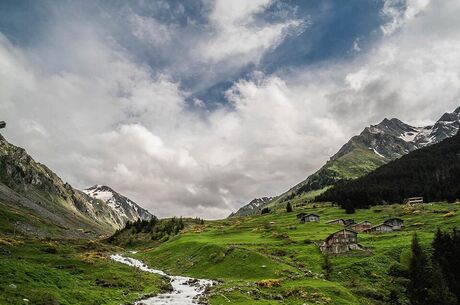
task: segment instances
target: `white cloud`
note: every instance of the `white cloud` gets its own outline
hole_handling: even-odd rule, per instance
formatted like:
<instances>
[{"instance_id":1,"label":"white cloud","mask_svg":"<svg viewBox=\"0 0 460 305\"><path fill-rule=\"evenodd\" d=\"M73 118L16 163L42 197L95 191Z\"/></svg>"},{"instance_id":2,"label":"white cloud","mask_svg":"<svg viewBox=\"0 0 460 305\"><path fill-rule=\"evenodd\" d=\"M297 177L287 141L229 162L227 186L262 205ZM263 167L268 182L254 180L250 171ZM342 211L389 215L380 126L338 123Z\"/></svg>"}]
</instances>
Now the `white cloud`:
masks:
<instances>
[{"instance_id":1,"label":"white cloud","mask_svg":"<svg viewBox=\"0 0 460 305\"><path fill-rule=\"evenodd\" d=\"M396 30L402 27L407 23L414 19L419 14L423 12L425 8L427 8L431 1L432 0L385 0L383 8L381 14L389 19L389 21L381 26L381 29L384 35L389 35L393 34Z\"/></svg>"},{"instance_id":2,"label":"white cloud","mask_svg":"<svg viewBox=\"0 0 460 305\"><path fill-rule=\"evenodd\" d=\"M398 117L413 123L424 123L459 105L460 92L460 42L459 5L455 0L441 3L414 5L418 13L406 13L411 2L395 14L399 30L390 31L368 51L363 50L350 62L332 62L284 75L268 75L255 71L252 78L235 82L225 97L232 107L221 107L211 111L204 108L203 101L193 100L195 111L188 108L185 100L189 96L166 70L154 71L111 39L106 38L89 24L64 24L48 33L42 44L35 48L21 49L0 35L0 112L8 124L5 134L13 143L25 147L35 156L77 187L83 187L97 183L109 185L131 197L160 216L180 215L208 217L225 216L253 197L279 194L318 168L352 135L360 131L365 125L379 121L384 117ZM205 42L217 48L205 56L214 60L231 57L257 61L264 52L284 36L284 28L291 22L269 24L256 22L255 16L269 5L269 1L247 1L233 10L229 1L216 3L210 19L217 30ZM141 22L140 38L162 45L154 36L163 33ZM189 44L190 53L201 51L201 44ZM230 39L219 46L222 33L229 33ZM236 42L237 35L244 39ZM222 46L230 43L229 50Z\"/></svg>"},{"instance_id":3,"label":"white cloud","mask_svg":"<svg viewBox=\"0 0 460 305\"><path fill-rule=\"evenodd\" d=\"M131 30L134 36L143 41L154 46L156 46L168 43L171 41L172 32L172 28L166 25L159 22L155 18L142 16L132 12L128 16L128 21L131 27Z\"/></svg>"},{"instance_id":4,"label":"white cloud","mask_svg":"<svg viewBox=\"0 0 460 305\"><path fill-rule=\"evenodd\" d=\"M265 52L277 46L288 34L293 33L303 29L306 25L306 20L298 19L288 19L284 22L272 23L257 21L255 17L269 7L273 2L272 0L262 0L248 1L240 0L234 1L218 0L213 3L214 6L210 16L211 25L210 30L210 38L197 47L194 53L205 61L219 62L219 61L237 58L237 61L232 61L232 65L243 65L249 62L257 63Z\"/></svg>"}]
</instances>

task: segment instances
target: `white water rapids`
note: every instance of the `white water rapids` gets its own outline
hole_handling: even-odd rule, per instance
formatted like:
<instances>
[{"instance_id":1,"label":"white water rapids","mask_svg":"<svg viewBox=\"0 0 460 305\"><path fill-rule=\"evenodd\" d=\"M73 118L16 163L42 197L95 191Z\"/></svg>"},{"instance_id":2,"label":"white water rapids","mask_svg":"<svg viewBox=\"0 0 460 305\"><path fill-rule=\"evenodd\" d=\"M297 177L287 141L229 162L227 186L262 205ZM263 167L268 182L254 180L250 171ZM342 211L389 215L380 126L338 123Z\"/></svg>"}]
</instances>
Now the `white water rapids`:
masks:
<instances>
[{"instance_id":1,"label":"white water rapids","mask_svg":"<svg viewBox=\"0 0 460 305\"><path fill-rule=\"evenodd\" d=\"M214 284L214 282L210 280L198 279L180 276L170 276L160 270L152 269L142 262L142 261L128 257L125 257L119 254L109 256L112 260L134 267L146 272L167 276L170 280L173 288L171 292L160 294L156 296L135 302L136 305L187 305L198 304L198 297L203 294L206 287Z\"/></svg>"}]
</instances>

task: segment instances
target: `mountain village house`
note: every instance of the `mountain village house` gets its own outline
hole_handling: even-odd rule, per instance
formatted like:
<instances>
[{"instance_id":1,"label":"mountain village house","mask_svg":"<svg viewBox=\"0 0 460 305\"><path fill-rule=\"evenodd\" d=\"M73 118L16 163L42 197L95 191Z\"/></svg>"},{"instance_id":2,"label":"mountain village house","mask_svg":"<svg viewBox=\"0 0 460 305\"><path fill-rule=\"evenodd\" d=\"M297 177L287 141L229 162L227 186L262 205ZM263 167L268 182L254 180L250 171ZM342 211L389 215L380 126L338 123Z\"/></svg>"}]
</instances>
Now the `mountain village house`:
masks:
<instances>
[{"instance_id":1,"label":"mountain village house","mask_svg":"<svg viewBox=\"0 0 460 305\"><path fill-rule=\"evenodd\" d=\"M368 221L363 221L356 224L350 225L348 228L355 231L360 232L362 232L371 228L372 228L372 223Z\"/></svg>"},{"instance_id":2,"label":"mountain village house","mask_svg":"<svg viewBox=\"0 0 460 305\"><path fill-rule=\"evenodd\" d=\"M326 224L336 224L346 226L354 225L355 223L356 222L352 219L335 219L333 220L327 221Z\"/></svg>"},{"instance_id":3,"label":"mountain village house","mask_svg":"<svg viewBox=\"0 0 460 305\"><path fill-rule=\"evenodd\" d=\"M301 212L300 214L299 212L296 216L299 221L305 216L307 215L307 213Z\"/></svg>"},{"instance_id":4,"label":"mountain village house","mask_svg":"<svg viewBox=\"0 0 460 305\"><path fill-rule=\"evenodd\" d=\"M320 216L316 214L306 214L299 218L301 223L312 222L319 222L320 220Z\"/></svg>"},{"instance_id":5,"label":"mountain village house","mask_svg":"<svg viewBox=\"0 0 460 305\"><path fill-rule=\"evenodd\" d=\"M413 197L411 198L407 198L404 200L404 204L423 204L424 202L423 197Z\"/></svg>"},{"instance_id":6,"label":"mountain village house","mask_svg":"<svg viewBox=\"0 0 460 305\"><path fill-rule=\"evenodd\" d=\"M393 231L393 227L389 225L382 223L371 228L363 231L365 233L375 234L392 232Z\"/></svg>"},{"instance_id":7,"label":"mountain village house","mask_svg":"<svg viewBox=\"0 0 460 305\"><path fill-rule=\"evenodd\" d=\"M326 224L335 224L344 225L345 223L346 222L342 219L336 219L328 221L327 220Z\"/></svg>"},{"instance_id":8,"label":"mountain village house","mask_svg":"<svg viewBox=\"0 0 460 305\"><path fill-rule=\"evenodd\" d=\"M391 219L387 219L389 220L384 221L384 225L385 224L392 227L393 230L400 230L404 228L404 220L403 220L399 218L393 218Z\"/></svg>"},{"instance_id":9,"label":"mountain village house","mask_svg":"<svg viewBox=\"0 0 460 305\"><path fill-rule=\"evenodd\" d=\"M343 229L328 236L325 240L320 246L320 250L324 253L332 254L336 254L345 253L352 250L362 250L361 246L358 245L358 239L357 237L358 233L354 231L347 229Z\"/></svg>"},{"instance_id":10,"label":"mountain village house","mask_svg":"<svg viewBox=\"0 0 460 305\"><path fill-rule=\"evenodd\" d=\"M356 222L352 219L345 219L344 222L344 226L350 226L356 224Z\"/></svg>"}]
</instances>

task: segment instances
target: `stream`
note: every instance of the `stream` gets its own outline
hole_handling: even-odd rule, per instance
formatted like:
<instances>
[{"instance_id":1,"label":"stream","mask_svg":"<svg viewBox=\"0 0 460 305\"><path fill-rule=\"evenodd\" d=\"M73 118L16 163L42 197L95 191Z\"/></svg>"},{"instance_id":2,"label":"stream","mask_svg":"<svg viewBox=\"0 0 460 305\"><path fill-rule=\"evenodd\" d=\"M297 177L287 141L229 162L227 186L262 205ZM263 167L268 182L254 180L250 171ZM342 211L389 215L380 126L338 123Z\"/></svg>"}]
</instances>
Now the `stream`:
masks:
<instances>
[{"instance_id":1,"label":"stream","mask_svg":"<svg viewBox=\"0 0 460 305\"><path fill-rule=\"evenodd\" d=\"M129 257L125 257L119 254L115 254L110 256L111 259L117 262L125 264L142 270L142 271L166 276L170 279L173 290L170 292L160 294L156 296L135 302L136 305L161 305L165 304L170 305L184 305L199 304L198 299L204 292L206 287L214 284L214 282L210 280L198 279L180 276L170 276L163 272L163 271L150 268L140 260L134 259Z\"/></svg>"}]
</instances>

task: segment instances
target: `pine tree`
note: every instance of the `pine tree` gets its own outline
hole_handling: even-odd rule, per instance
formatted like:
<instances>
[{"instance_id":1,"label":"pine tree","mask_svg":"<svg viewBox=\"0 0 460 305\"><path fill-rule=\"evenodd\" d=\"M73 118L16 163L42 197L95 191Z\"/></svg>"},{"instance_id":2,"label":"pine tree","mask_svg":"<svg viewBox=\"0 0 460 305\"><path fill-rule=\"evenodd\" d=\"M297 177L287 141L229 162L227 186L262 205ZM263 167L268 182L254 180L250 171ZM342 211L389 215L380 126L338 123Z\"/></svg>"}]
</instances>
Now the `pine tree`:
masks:
<instances>
[{"instance_id":1,"label":"pine tree","mask_svg":"<svg viewBox=\"0 0 460 305\"><path fill-rule=\"evenodd\" d=\"M434 263L431 268L432 287L429 289L429 293L428 300L427 304L446 305L457 305L457 299L454 294L450 291L446 281L442 273L440 266L436 263Z\"/></svg>"},{"instance_id":2,"label":"pine tree","mask_svg":"<svg viewBox=\"0 0 460 305\"><path fill-rule=\"evenodd\" d=\"M290 202L288 202L286 206L286 212L289 213L293 211L292 207Z\"/></svg>"},{"instance_id":3,"label":"pine tree","mask_svg":"<svg viewBox=\"0 0 460 305\"><path fill-rule=\"evenodd\" d=\"M325 277L328 280L330 280L332 272L332 265L331 263L328 255L324 255L323 265L322 266Z\"/></svg>"},{"instance_id":4,"label":"pine tree","mask_svg":"<svg viewBox=\"0 0 460 305\"><path fill-rule=\"evenodd\" d=\"M429 262L427 257L420 245L418 238L416 234L414 234L412 242L412 256L410 262L409 271L409 275L410 283L407 291L409 300L411 305L426 305L431 304L428 299L430 286L430 275L428 270L428 266Z\"/></svg>"},{"instance_id":5,"label":"pine tree","mask_svg":"<svg viewBox=\"0 0 460 305\"><path fill-rule=\"evenodd\" d=\"M347 199L344 204L342 208L344 208L346 213L349 214L353 214L355 213L355 209L353 205L350 200L351 199Z\"/></svg>"}]
</instances>

